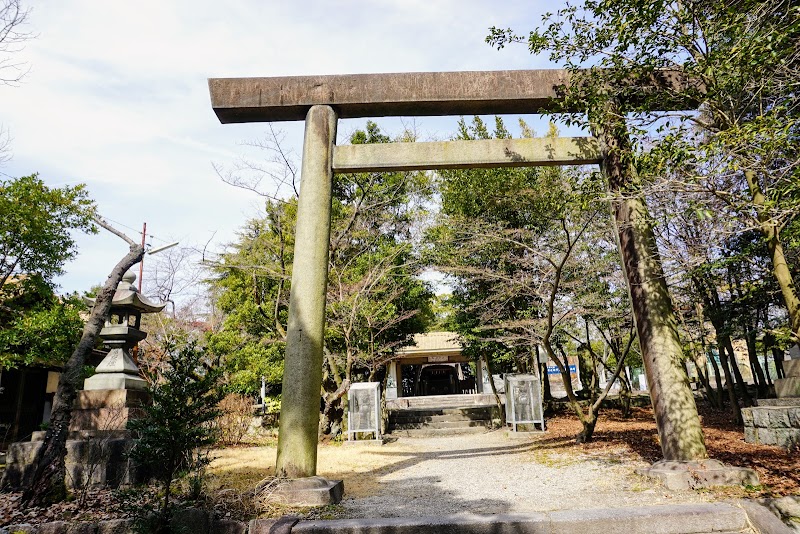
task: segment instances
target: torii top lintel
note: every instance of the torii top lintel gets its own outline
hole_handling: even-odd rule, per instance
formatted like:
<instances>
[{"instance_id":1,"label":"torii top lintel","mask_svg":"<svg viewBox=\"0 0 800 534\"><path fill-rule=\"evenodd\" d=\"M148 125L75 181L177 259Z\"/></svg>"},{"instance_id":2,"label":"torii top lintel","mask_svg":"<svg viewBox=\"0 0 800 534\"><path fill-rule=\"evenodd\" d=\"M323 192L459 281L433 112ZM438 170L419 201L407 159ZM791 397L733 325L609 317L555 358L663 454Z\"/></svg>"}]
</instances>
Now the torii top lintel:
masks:
<instances>
[{"instance_id":1,"label":"torii top lintel","mask_svg":"<svg viewBox=\"0 0 800 534\"><path fill-rule=\"evenodd\" d=\"M569 71L558 69L525 70L401 73L329 75L246 78L212 78L208 80L212 106L221 123L267 122L304 120L309 108L315 105L330 105L341 118L396 116L430 116L504 114L529 114L555 110L560 88L570 83ZM681 76L661 76L659 86L666 82L670 91L680 90ZM666 105L667 98L662 109L675 109L675 105Z\"/></svg>"}]
</instances>

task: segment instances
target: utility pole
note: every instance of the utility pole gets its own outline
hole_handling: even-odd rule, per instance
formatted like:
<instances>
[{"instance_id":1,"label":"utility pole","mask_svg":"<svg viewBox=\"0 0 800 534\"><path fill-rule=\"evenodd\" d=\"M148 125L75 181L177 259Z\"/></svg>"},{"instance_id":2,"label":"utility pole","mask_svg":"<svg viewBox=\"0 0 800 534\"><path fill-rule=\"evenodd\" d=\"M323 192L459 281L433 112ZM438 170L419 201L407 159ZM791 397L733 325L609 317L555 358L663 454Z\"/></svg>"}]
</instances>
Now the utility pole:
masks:
<instances>
[{"instance_id":1,"label":"utility pole","mask_svg":"<svg viewBox=\"0 0 800 534\"><path fill-rule=\"evenodd\" d=\"M140 264L138 282L138 290L140 294L142 290L143 266L144 260L144 256L142 256L142 261L141 259ZM143 225L141 245L144 250L145 245L146 233L146 222L144 222Z\"/></svg>"}]
</instances>

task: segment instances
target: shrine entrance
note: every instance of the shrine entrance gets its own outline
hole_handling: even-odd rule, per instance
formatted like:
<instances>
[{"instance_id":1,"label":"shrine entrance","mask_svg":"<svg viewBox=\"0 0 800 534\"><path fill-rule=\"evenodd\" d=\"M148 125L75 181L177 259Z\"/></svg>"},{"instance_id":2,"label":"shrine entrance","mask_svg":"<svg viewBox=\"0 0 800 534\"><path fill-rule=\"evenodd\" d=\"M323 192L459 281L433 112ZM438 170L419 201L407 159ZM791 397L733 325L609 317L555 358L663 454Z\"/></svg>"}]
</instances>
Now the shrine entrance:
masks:
<instances>
[{"instance_id":1,"label":"shrine entrance","mask_svg":"<svg viewBox=\"0 0 800 534\"><path fill-rule=\"evenodd\" d=\"M561 95L576 74L561 70L383 74L223 79L209 79L212 107L222 123L306 120L287 336L276 475L292 479L316 475L320 389L322 372L332 184L333 173L374 172L523 166L600 165L607 179L613 214L664 459L675 462L703 461L707 456L695 403L680 361L682 350L654 234L643 196L635 194L635 172L630 163L631 146L625 126L623 93L630 94L630 86L609 98L607 109L589 111L605 119L596 125L595 137L514 139L335 146L338 118L549 113L554 112L586 112L586 105L578 103L576 109L565 109ZM642 88L651 92L667 89L679 94L683 78L673 72L656 73ZM663 110L670 110L675 98L664 98Z\"/></svg>"}]
</instances>

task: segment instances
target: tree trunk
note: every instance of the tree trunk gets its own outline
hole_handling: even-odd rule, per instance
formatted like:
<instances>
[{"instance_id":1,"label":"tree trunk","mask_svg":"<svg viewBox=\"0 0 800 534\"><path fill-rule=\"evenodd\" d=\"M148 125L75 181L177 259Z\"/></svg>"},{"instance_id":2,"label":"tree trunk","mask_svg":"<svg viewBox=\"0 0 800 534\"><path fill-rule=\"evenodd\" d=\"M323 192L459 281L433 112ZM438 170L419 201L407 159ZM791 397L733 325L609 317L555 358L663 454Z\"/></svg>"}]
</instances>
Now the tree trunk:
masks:
<instances>
[{"instance_id":1,"label":"tree trunk","mask_svg":"<svg viewBox=\"0 0 800 534\"><path fill-rule=\"evenodd\" d=\"M756 334L755 329L749 329L746 333L746 340L748 352L748 356L751 367L751 370L755 379L759 395L762 399L766 395L767 387L767 381L762 367L759 361L756 346Z\"/></svg>"},{"instance_id":2,"label":"tree trunk","mask_svg":"<svg viewBox=\"0 0 800 534\"><path fill-rule=\"evenodd\" d=\"M630 381L627 375L627 371L623 368L620 375L620 390L619 394L622 416L624 418L630 417L631 413L631 392Z\"/></svg>"},{"instance_id":3,"label":"tree trunk","mask_svg":"<svg viewBox=\"0 0 800 534\"><path fill-rule=\"evenodd\" d=\"M786 378L784 369L783 364L785 356L785 352L778 347L773 347L772 351L776 369L776 378Z\"/></svg>"},{"instance_id":4,"label":"tree trunk","mask_svg":"<svg viewBox=\"0 0 800 534\"><path fill-rule=\"evenodd\" d=\"M739 425L742 421L742 415L734 387L734 382L729 363L729 358L726 350L721 341L718 347L720 358L720 362L722 366L725 377L726 387L731 407L731 412L735 422Z\"/></svg>"},{"instance_id":5,"label":"tree trunk","mask_svg":"<svg viewBox=\"0 0 800 534\"><path fill-rule=\"evenodd\" d=\"M790 320L790 326L796 341L800 343L800 301L784 251L779 234L780 229L776 222L772 221L765 212L767 201L757 181L755 173L751 171L745 171L745 176L757 211L760 229L766 241L772 262L773 272L780 288L783 299L788 311Z\"/></svg>"},{"instance_id":6,"label":"tree trunk","mask_svg":"<svg viewBox=\"0 0 800 534\"><path fill-rule=\"evenodd\" d=\"M487 354L484 352L480 355L486 367L486 370L489 376L489 382L491 390L496 402L500 416L501 420L501 427L504 423L505 419L504 408L494 382L493 375L490 364ZM418 376L417 381L419 381L419 371L417 374Z\"/></svg>"},{"instance_id":7,"label":"tree trunk","mask_svg":"<svg viewBox=\"0 0 800 534\"><path fill-rule=\"evenodd\" d=\"M95 345L96 340L108 317L116 289L126 271L143 258L144 250L141 246L129 240L130 250L114 268L98 294L78 345L64 366L54 398L49 427L42 445L33 461L34 473L29 487L25 488L22 497L22 506L41 506L61 501L66 497L65 470L66 447L73 405L76 399L84 364Z\"/></svg>"},{"instance_id":8,"label":"tree trunk","mask_svg":"<svg viewBox=\"0 0 800 534\"><path fill-rule=\"evenodd\" d=\"M552 396L547 369L547 362L540 363L540 348L537 343L535 346L535 355L541 384L543 401L547 401L552 400Z\"/></svg>"},{"instance_id":9,"label":"tree trunk","mask_svg":"<svg viewBox=\"0 0 800 534\"><path fill-rule=\"evenodd\" d=\"M687 378L680 365L682 353L674 312L649 215L632 160L632 153L624 116L615 102L610 102L602 111L602 116L594 116L595 129L604 154L603 168L613 200L612 205L619 246L646 372L664 460L685 461L704 459L708 457L696 405Z\"/></svg>"},{"instance_id":10,"label":"tree trunk","mask_svg":"<svg viewBox=\"0 0 800 534\"><path fill-rule=\"evenodd\" d=\"M730 337L724 335L722 341L727 350L732 371L742 399L746 407L749 407L755 405L747 389L747 385L741 374Z\"/></svg>"}]
</instances>

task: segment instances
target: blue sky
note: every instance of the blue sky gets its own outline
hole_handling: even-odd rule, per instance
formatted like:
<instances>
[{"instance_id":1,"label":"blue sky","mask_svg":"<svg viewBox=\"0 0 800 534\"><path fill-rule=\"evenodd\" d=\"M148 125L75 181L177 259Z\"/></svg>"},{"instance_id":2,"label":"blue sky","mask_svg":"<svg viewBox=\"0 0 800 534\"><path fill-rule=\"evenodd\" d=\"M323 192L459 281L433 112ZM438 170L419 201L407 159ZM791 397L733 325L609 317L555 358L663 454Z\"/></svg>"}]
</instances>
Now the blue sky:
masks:
<instances>
[{"instance_id":1,"label":"blue sky","mask_svg":"<svg viewBox=\"0 0 800 534\"><path fill-rule=\"evenodd\" d=\"M549 68L546 59L532 57L522 45L496 51L483 42L491 25L526 31L539 23L541 11L555 7L545 2L457 0L227 1L185 0L124 2L27 0L31 12L27 29L37 34L16 57L27 62L31 70L20 86L0 86L0 124L11 133L13 159L0 168L7 177L37 173L50 185L85 183L104 215L135 239L146 220L154 248L176 239L187 245L204 243L214 236L210 247L220 250L247 218L259 213L260 198L222 183L212 165L231 167L242 155L255 159L264 156L241 144L264 136L266 124L220 125L209 104L206 78L392 72ZM79 237L79 256L66 266L66 275L58 279L63 291L81 291L104 280L114 263L126 252L126 244L107 233ZM457 118L417 118L415 124L423 140L451 137ZM279 123L274 126L285 133L284 147L299 155L302 142L302 123ZM399 120L377 119L389 134L399 134L402 127ZM341 121L340 139L366 121Z\"/></svg>"}]
</instances>

